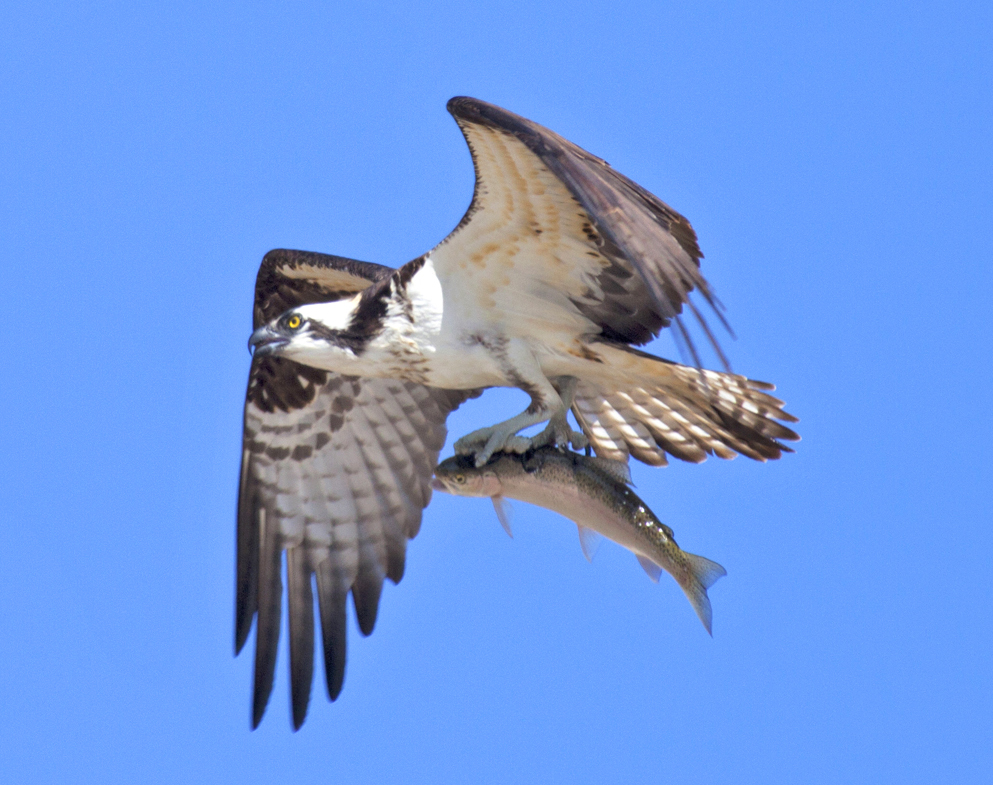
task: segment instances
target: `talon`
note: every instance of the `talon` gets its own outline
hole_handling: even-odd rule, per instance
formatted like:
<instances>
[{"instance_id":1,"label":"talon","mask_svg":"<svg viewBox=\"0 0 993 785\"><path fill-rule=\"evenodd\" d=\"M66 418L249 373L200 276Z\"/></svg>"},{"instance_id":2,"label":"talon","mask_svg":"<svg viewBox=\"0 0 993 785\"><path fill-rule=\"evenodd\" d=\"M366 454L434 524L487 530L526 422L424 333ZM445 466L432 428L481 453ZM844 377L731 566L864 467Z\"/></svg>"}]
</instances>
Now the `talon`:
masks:
<instances>
[{"instance_id":1,"label":"talon","mask_svg":"<svg viewBox=\"0 0 993 785\"><path fill-rule=\"evenodd\" d=\"M502 448L502 451L523 454L533 447L533 439L527 437L515 436L510 436Z\"/></svg>"},{"instance_id":2,"label":"talon","mask_svg":"<svg viewBox=\"0 0 993 785\"><path fill-rule=\"evenodd\" d=\"M578 451L587 449L590 445L589 440L583 432L579 431L570 431L569 441L571 444L572 448Z\"/></svg>"},{"instance_id":3,"label":"talon","mask_svg":"<svg viewBox=\"0 0 993 785\"><path fill-rule=\"evenodd\" d=\"M487 443L487 446L475 453L474 464L476 468L480 468L486 464L496 450Z\"/></svg>"},{"instance_id":4,"label":"talon","mask_svg":"<svg viewBox=\"0 0 993 785\"><path fill-rule=\"evenodd\" d=\"M475 466L479 468L486 464L494 453L504 450L511 452L523 452L529 448L531 440L515 436L514 426L505 423L491 428L481 429L469 434L456 442L455 447L456 453L475 456Z\"/></svg>"},{"instance_id":5,"label":"talon","mask_svg":"<svg viewBox=\"0 0 993 785\"><path fill-rule=\"evenodd\" d=\"M495 453L500 451L522 454L534 448L550 445L560 449L568 449L570 444L579 451L589 445L584 433L572 430L567 420L568 402L564 408L556 408L543 431L533 438L517 436L518 431L540 422L548 416L549 408L530 409L515 417L491 427L477 430L457 440L453 446L457 455L474 456L474 464L478 468L486 464ZM571 403L571 384L563 387L566 392L567 401Z\"/></svg>"},{"instance_id":6,"label":"talon","mask_svg":"<svg viewBox=\"0 0 993 785\"><path fill-rule=\"evenodd\" d=\"M532 446L540 446L549 445L562 449L567 449L571 445L574 450L583 450L590 444L584 433L571 429L564 415L550 419L545 429L532 440Z\"/></svg>"},{"instance_id":7,"label":"talon","mask_svg":"<svg viewBox=\"0 0 993 785\"><path fill-rule=\"evenodd\" d=\"M455 442L453 446L455 453L461 455L469 455L477 453L483 446L487 444L494 432L494 428L484 428L470 433L462 437Z\"/></svg>"},{"instance_id":8,"label":"talon","mask_svg":"<svg viewBox=\"0 0 993 785\"><path fill-rule=\"evenodd\" d=\"M473 453L476 451L473 445L467 443L462 439L458 439L453 446L455 453L459 455L468 455Z\"/></svg>"}]
</instances>

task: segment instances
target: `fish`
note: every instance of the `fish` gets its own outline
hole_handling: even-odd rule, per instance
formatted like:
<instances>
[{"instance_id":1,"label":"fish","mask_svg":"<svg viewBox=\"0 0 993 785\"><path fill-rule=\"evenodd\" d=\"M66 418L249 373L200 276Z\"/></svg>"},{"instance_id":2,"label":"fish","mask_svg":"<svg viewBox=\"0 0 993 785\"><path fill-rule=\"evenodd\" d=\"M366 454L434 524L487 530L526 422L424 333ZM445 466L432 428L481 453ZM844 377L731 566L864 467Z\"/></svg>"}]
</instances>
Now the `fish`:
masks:
<instances>
[{"instance_id":1,"label":"fish","mask_svg":"<svg viewBox=\"0 0 993 785\"><path fill-rule=\"evenodd\" d=\"M706 630L712 636L712 609L707 590L727 572L720 564L681 549L676 542L672 529L660 521L648 506L631 488L631 477L626 463L564 450L551 446L544 446L524 453L498 452L484 465L477 469L471 457L457 455L445 460L436 467L432 488L457 496L491 498L499 520L512 537L509 515L504 499L509 498L535 504L561 514L577 524L583 553L591 560L600 534L631 551L652 580L657 583L663 569L679 584Z\"/></svg>"}]
</instances>

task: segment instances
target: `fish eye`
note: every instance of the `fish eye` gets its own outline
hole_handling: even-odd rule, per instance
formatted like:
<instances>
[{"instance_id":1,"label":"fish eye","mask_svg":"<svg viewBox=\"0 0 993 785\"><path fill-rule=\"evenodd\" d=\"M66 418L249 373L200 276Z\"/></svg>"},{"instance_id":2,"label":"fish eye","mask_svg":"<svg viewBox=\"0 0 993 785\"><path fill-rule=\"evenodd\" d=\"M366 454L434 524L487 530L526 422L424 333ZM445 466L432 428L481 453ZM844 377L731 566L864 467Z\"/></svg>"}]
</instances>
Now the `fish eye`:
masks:
<instances>
[{"instance_id":1,"label":"fish eye","mask_svg":"<svg viewBox=\"0 0 993 785\"><path fill-rule=\"evenodd\" d=\"M466 481L466 476L460 473L453 476L454 481L458 484L464 484Z\"/></svg>"},{"instance_id":2,"label":"fish eye","mask_svg":"<svg viewBox=\"0 0 993 785\"><path fill-rule=\"evenodd\" d=\"M286 326L290 329L294 330L298 329L301 325L302 321L301 317L297 314L293 314L287 318L286 322Z\"/></svg>"}]
</instances>

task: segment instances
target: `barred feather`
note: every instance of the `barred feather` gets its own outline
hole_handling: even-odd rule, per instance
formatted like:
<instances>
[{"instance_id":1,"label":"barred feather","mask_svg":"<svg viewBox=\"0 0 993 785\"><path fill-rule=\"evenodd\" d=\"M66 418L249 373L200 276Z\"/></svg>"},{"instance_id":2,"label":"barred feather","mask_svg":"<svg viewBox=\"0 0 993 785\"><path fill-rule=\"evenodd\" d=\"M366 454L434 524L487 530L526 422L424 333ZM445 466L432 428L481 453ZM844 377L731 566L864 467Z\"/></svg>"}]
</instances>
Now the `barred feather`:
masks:
<instances>
[{"instance_id":1,"label":"barred feather","mask_svg":"<svg viewBox=\"0 0 993 785\"><path fill-rule=\"evenodd\" d=\"M779 421L794 422L798 419L783 410L783 402L767 393L773 385L750 380L742 376L712 371L701 371L651 358L654 384L611 391L594 382L582 381L577 386L573 411L598 456L625 461L629 455L651 465L667 465L667 455L699 464L710 454L729 460L739 454L761 461L776 459L793 450L779 440L798 441L800 436ZM646 366L649 355L638 354Z\"/></svg>"}]
</instances>

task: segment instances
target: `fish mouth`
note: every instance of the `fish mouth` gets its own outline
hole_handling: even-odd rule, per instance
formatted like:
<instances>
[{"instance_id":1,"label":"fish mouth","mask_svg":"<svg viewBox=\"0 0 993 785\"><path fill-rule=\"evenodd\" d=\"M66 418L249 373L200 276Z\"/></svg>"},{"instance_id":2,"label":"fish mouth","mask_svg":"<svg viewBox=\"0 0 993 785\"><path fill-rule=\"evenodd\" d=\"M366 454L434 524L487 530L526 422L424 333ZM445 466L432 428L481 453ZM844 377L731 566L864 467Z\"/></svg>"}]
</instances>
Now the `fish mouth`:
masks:
<instances>
[{"instance_id":1,"label":"fish mouth","mask_svg":"<svg viewBox=\"0 0 993 785\"><path fill-rule=\"evenodd\" d=\"M436 477L433 477L430 483L432 489L444 492L448 492L447 486L444 483L444 482Z\"/></svg>"}]
</instances>

